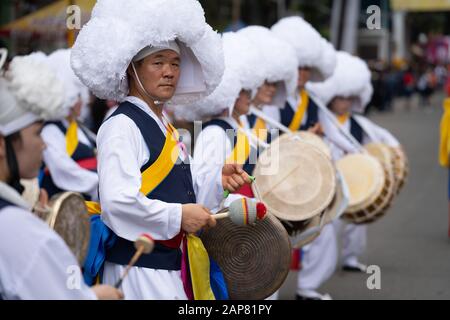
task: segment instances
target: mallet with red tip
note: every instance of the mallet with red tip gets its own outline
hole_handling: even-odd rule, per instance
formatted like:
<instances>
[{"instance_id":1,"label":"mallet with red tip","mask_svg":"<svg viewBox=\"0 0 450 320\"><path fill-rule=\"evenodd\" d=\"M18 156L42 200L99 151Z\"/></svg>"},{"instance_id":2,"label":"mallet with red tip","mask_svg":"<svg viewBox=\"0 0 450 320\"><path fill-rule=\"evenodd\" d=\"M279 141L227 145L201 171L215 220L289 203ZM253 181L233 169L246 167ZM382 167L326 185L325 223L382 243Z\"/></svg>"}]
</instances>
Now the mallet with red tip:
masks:
<instances>
[{"instance_id":1,"label":"mallet with red tip","mask_svg":"<svg viewBox=\"0 0 450 320\"><path fill-rule=\"evenodd\" d=\"M232 202L227 210L214 215L214 219L221 219L229 217L235 225L242 225L242 226L251 224L251 225L255 224L257 220L261 220L265 218L267 211L265 206L262 202L258 202L254 199L242 198L236 200Z\"/></svg>"}]
</instances>

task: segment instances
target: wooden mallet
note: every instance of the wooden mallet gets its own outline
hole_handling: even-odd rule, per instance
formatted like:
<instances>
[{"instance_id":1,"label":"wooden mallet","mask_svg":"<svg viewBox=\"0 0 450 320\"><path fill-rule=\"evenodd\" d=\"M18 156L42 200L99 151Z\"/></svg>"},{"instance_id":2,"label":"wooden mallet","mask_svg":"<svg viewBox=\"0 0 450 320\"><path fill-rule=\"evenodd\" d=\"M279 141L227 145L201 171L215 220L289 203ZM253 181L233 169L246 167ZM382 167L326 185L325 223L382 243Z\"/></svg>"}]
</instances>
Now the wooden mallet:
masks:
<instances>
[{"instance_id":1,"label":"wooden mallet","mask_svg":"<svg viewBox=\"0 0 450 320\"><path fill-rule=\"evenodd\" d=\"M119 279L115 285L115 288L118 289L121 285L124 279L127 275L132 266L136 263L142 254L148 254L152 252L154 247L154 241L152 237L147 234L143 234L135 241L134 245L136 249L136 253L134 255L131 259L124 272L120 279Z\"/></svg>"},{"instance_id":2,"label":"wooden mallet","mask_svg":"<svg viewBox=\"0 0 450 320\"><path fill-rule=\"evenodd\" d=\"M232 202L227 210L223 212L218 213L213 216L216 219L221 219L229 217L234 224L243 226L252 224L251 225L255 224L257 220L261 220L265 218L267 211L265 206L262 202L258 202L254 199L242 198L236 200Z\"/></svg>"}]
</instances>

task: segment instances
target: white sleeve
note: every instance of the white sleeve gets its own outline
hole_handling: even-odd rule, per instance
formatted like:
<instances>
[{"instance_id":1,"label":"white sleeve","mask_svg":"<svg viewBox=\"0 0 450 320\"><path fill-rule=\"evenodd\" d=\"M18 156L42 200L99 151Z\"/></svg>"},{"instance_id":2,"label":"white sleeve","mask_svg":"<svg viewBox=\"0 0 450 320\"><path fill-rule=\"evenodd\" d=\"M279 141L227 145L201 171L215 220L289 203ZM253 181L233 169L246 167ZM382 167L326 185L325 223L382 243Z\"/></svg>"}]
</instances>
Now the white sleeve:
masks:
<instances>
[{"instance_id":1,"label":"white sleeve","mask_svg":"<svg viewBox=\"0 0 450 320\"><path fill-rule=\"evenodd\" d=\"M194 186L198 203L203 205L214 212L219 210L223 200L222 169L226 160L227 155L231 154L231 144L224 130L218 126L210 126L201 131L196 141L192 166Z\"/></svg>"},{"instance_id":2,"label":"white sleeve","mask_svg":"<svg viewBox=\"0 0 450 320\"><path fill-rule=\"evenodd\" d=\"M182 208L180 203L171 203L150 199L140 192L141 184L141 175L140 168L149 158L149 151L139 130L133 121L124 115L118 115L104 122L100 129L97 142L98 150L99 187L103 221L119 236L132 242L143 233L148 233L157 240L170 240L180 232L181 226Z\"/></svg>"},{"instance_id":3,"label":"white sleeve","mask_svg":"<svg viewBox=\"0 0 450 320\"><path fill-rule=\"evenodd\" d=\"M378 142L386 144L392 147L399 147L400 145L399 141L386 129L376 124L372 121L365 117L361 116L355 116L355 118L368 136L369 140L372 142Z\"/></svg>"},{"instance_id":4,"label":"white sleeve","mask_svg":"<svg viewBox=\"0 0 450 320\"><path fill-rule=\"evenodd\" d=\"M95 294L84 282L81 271L75 258L61 238L43 222L29 212L16 208L7 208L2 212L0 232L8 241L0 241L0 250L2 258L0 262L0 290L6 299L37 300L76 300L97 299Z\"/></svg>"},{"instance_id":5,"label":"white sleeve","mask_svg":"<svg viewBox=\"0 0 450 320\"><path fill-rule=\"evenodd\" d=\"M326 138L331 142L333 146L332 148L335 148L336 152L331 151L339 158L338 154L342 153L337 150L340 149L344 153L355 153L359 151L356 146L352 144L349 140L337 127L333 120L326 114L320 109L318 114L319 118L319 121L324 131ZM335 158L334 154L332 158Z\"/></svg>"},{"instance_id":6,"label":"white sleeve","mask_svg":"<svg viewBox=\"0 0 450 320\"><path fill-rule=\"evenodd\" d=\"M56 186L63 190L71 191L89 194L94 200L98 199L97 189L98 185L98 174L82 168L66 153L66 144L65 137L61 130L54 125L46 125L42 131L41 135L46 145L46 148L43 153L43 159L51 174L53 180Z\"/></svg>"}]
</instances>

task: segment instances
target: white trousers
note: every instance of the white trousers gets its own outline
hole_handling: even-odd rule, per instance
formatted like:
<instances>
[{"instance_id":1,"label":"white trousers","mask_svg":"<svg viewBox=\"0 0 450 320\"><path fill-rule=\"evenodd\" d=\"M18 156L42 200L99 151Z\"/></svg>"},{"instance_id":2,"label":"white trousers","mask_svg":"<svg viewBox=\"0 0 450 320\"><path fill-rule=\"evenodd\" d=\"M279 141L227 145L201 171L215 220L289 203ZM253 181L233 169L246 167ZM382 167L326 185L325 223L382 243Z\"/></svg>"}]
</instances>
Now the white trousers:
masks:
<instances>
[{"instance_id":1,"label":"white trousers","mask_svg":"<svg viewBox=\"0 0 450 320\"><path fill-rule=\"evenodd\" d=\"M127 276L122 283L121 289L126 300L187 300L183 285L181 278L181 271L176 271L160 270L136 267L132 267ZM113 285L120 279L126 267L115 264L105 262L103 277L103 283Z\"/></svg>"},{"instance_id":2,"label":"white trousers","mask_svg":"<svg viewBox=\"0 0 450 320\"><path fill-rule=\"evenodd\" d=\"M336 234L339 235L342 231L342 251L341 253L342 265L355 266L359 263L359 257L365 252L367 245L367 225L357 225L345 222L340 219L333 222L336 229Z\"/></svg>"},{"instance_id":3,"label":"white trousers","mask_svg":"<svg viewBox=\"0 0 450 320\"><path fill-rule=\"evenodd\" d=\"M335 230L332 224L324 226L319 237L302 249L302 268L298 274L297 289L297 293L300 295L313 295L322 284L332 276L336 268L338 256L337 240Z\"/></svg>"}]
</instances>

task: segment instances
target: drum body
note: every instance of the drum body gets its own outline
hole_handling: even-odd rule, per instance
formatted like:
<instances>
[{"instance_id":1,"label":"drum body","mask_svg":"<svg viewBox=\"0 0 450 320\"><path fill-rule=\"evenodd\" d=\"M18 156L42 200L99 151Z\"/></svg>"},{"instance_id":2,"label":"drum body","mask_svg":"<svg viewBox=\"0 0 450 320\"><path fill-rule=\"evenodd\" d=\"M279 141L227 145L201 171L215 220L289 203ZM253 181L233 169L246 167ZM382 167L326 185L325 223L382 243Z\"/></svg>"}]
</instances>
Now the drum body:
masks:
<instances>
[{"instance_id":1,"label":"drum body","mask_svg":"<svg viewBox=\"0 0 450 320\"><path fill-rule=\"evenodd\" d=\"M56 232L61 236L79 262L80 266L82 266L87 256L90 237L90 220L84 200L80 194L72 192L65 192L53 196L50 200L49 205L49 209L44 211L37 211L36 214L42 219Z\"/></svg>"},{"instance_id":2,"label":"drum body","mask_svg":"<svg viewBox=\"0 0 450 320\"><path fill-rule=\"evenodd\" d=\"M350 196L349 206L342 218L352 223L363 224L373 222L384 216L391 204L395 193L395 182L393 164L394 163L389 148L383 144L373 143L365 146L366 153L349 155L338 161L337 165L343 176L349 186Z\"/></svg>"},{"instance_id":3,"label":"drum body","mask_svg":"<svg viewBox=\"0 0 450 320\"><path fill-rule=\"evenodd\" d=\"M404 186L406 182L407 178L409 174L409 165L408 160L404 152L401 147L396 148L392 147L389 147L391 153L394 161L394 174L396 182L396 193L398 194Z\"/></svg>"},{"instance_id":4,"label":"drum body","mask_svg":"<svg viewBox=\"0 0 450 320\"><path fill-rule=\"evenodd\" d=\"M257 221L255 225L240 226L236 225L228 218L217 220L217 226L202 233L201 238L208 253L217 263L222 270L227 286L230 299L237 300L258 300L267 298L280 288L288 274L291 260L291 247L287 233L283 226L273 215L268 214L265 219Z\"/></svg>"},{"instance_id":5,"label":"drum body","mask_svg":"<svg viewBox=\"0 0 450 320\"><path fill-rule=\"evenodd\" d=\"M284 135L275 140L259 157L253 173L257 181L252 186L255 194L259 194L262 202L264 202L269 212L279 219L285 227L290 237L293 246L304 245L310 242L320 234L320 224L323 213L332 201L336 191L336 179L334 166L326 152L328 148L324 142L314 134L304 133L290 135ZM309 233L300 235L305 232Z\"/></svg>"}]
</instances>

